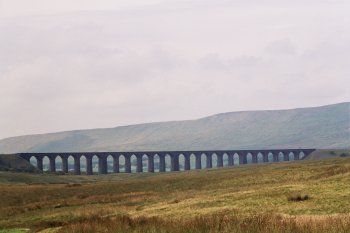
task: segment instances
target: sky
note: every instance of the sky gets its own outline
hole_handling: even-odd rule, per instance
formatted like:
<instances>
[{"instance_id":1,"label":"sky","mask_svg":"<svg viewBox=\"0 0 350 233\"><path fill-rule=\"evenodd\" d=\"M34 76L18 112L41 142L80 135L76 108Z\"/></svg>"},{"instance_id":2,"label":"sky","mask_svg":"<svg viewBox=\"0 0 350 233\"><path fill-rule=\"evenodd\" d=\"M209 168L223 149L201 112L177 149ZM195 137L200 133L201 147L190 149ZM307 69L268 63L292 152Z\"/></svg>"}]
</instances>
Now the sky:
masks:
<instances>
[{"instance_id":1,"label":"sky","mask_svg":"<svg viewBox=\"0 0 350 233\"><path fill-rule=\"evenodd\" d=\"M318 106L350 101L350 0L298 0L294 1L280 0L129 0L59 0L0 0L0 138L24 135L80 129L101 128L148 122L194 119L218 113L236 111L292 108Z\"/></svg>"}]
</instances>

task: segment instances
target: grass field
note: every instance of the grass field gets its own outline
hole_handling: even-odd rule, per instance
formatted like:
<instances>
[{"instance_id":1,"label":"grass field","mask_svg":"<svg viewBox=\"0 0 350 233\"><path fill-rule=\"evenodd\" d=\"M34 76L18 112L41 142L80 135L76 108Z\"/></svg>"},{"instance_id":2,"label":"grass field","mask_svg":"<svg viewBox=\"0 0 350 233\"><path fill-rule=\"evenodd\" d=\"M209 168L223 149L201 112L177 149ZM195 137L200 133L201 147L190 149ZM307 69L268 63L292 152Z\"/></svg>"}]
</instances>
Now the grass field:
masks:
<instances>
[{"instance_id":1,"label":"grass field","mask_svg":"<svg viewBox=\"0 0 350 233\"><path fill-rule=\"evenodd\" d=\"M0 232L10 232L9 229L24 229L33 232L199 232L350 232L350 158L331 159L258 165L247 165L228 168L158 174L115 174L95 176L81 176L13 173L5 172L0 173ZM301 201L290 201L299 195L303 197L307 195L308 199Z\"/></svg>"}]
</instances>

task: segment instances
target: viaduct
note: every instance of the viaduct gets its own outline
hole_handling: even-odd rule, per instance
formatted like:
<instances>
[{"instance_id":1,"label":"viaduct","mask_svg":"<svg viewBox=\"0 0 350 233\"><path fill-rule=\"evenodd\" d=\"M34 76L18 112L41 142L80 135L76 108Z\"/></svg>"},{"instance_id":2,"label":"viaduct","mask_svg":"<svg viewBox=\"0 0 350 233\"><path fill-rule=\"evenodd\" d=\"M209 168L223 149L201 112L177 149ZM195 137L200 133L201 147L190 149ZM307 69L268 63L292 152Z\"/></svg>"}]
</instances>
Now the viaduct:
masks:
<instances>
[{"instance_id":1,"label":"viaduct","mask_svg":"<svg viewBox=\"0 0 350 233\"><path fill-rule=\"evenodd\" d=\"M221 150L199 151L169 151L125 152L92 152L38 153L20 153L19 156L30 162L31 160L36 159L37 168L43 172L43 160L46 156L49 161L49 172L56 172L56 158L61 158L62 162L62 172L69 173L68 164L68 158L74 158L74 174L81 175L81 163L80 159L85 157L86 165L86 175L93 175L93 158L95 155L98 159L98 174L108 174L107 159L113 159L113 173L117 173L121 172L120 158L124 156L123 172L127 173L131 173L132 161L136 161L136 172L144 172L143 167L143 160L147 160L147 172L155 172L155 158L159 164L159 172L165 172L167 165L171 167L171 171L180 171L180 161L184 163L183 170L200 169L205 168L220 167L224 167L224 161L226 162L225 166L231 166L252 163L278 162L294 160L302 160L312 153L315 149L275 149L271 150ZM213 167L213 157L216 157L216 163ZM191 167L191 158L193 161L195 166ZM202 159L205 160L205 164L202 168Z\"/></svg>"}]
</instances>

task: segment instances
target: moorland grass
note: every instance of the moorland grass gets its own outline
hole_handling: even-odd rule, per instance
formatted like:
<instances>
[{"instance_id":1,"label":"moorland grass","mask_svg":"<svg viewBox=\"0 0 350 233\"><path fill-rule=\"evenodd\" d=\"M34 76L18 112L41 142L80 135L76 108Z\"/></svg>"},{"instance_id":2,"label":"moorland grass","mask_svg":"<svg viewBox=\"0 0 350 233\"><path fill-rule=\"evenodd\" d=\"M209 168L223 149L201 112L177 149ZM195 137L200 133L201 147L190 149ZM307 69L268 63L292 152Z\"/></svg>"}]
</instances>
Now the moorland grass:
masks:
<instances>
[{"instance_id":1,"label":"moorland grass","mask_svg":"<svg viewBox=\"0 0 350 233\"><path fill-rule=\"evenodd\" d=\"M314 161L304 161L257 165L247 165L228 168L158 174L115 174L95 176L86 176L35 174L0 173L0 229L27 228L34 232L45 229L51 229L58 232L220 232L350 232L350 158L338 158ZM308 198L302 201L292 201L288 199L296 194L308 195Z\"/></svg>"}]
</instances>

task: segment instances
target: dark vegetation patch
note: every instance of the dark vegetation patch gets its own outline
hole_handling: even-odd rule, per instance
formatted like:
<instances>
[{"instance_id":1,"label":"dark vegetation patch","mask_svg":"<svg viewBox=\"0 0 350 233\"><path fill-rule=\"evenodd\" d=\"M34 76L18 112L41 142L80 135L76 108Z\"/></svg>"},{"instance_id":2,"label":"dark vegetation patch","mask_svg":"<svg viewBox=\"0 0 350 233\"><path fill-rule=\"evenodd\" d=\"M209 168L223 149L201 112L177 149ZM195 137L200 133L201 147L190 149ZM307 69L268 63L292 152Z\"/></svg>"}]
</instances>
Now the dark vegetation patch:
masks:
<instances>
[{"instance_id":1,"label":"dark vegetation patch","mask_svg":"<svg viewBox=\"0 0 350 233\"><path fill-rule=\"evenodd\" d=\"M309 200L310 198L308 194L294 193L290 195L289 195L287 199L289 200L287 201L297 202Z\"/></svg>"}]
</instances>

